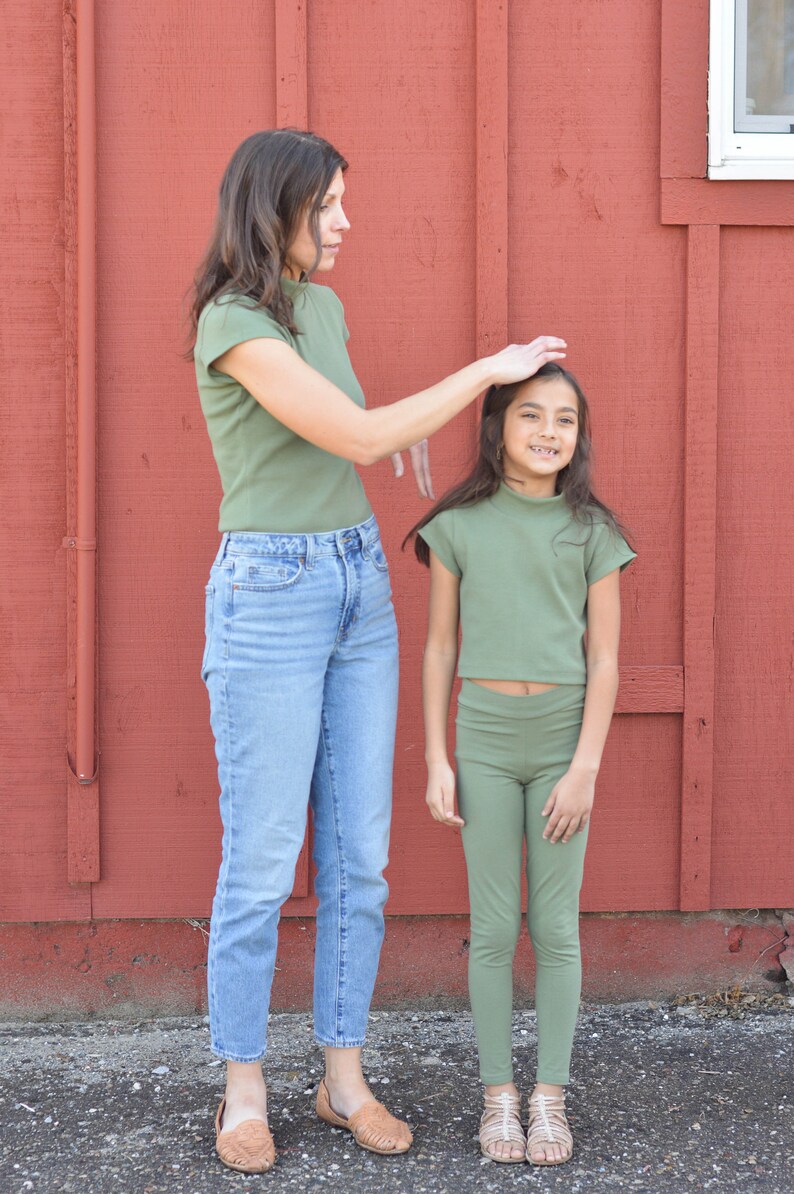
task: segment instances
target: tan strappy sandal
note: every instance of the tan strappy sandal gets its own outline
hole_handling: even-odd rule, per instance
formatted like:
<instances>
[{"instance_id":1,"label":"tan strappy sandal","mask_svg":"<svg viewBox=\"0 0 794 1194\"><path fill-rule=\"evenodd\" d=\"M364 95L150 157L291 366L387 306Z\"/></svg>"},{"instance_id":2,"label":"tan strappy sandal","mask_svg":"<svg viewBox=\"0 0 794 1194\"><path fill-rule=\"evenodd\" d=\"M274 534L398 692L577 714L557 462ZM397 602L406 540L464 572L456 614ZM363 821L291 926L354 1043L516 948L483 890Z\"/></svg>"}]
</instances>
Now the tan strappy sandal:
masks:
<instances>
[{"instance_id":1,"label":"tan strappy sandal","mask_svg":"<svg viewBox=\"0 0 794 1194\"><path fill-rule=\"evenodd\" d=\"M260 1119L245 1120L232 1130L223 1132L222 1124L226 1103L225 1097L218 1107L215 1121L216 1141L216 1151L220 1159L225 1166L238 1172L249 1173L264 1173L273 1166L276 1156L275 1145L268 1125Z\"/></svg>"},{"instance_id":2,"label":"tan strappy sandal","mask_svg":"<svg viewBox=\"0 0 794 1194\"><path fill-rule=\"evenodd\" d=\"M529 1099L529 1119L527 1135L526 1158L531 1164L539 1166L551 1166L565 1163L570 1160L573 1152L573 1139L565 1113L565 1095L549 1096L538 1092ZM557 1144L563 1153L559 1160L535 1160L532 1156L532 1151L547 1144Z\"/></svg>"},{"instance_id":3,"label":"tan strappy sandal","mask_svg":"<svg viewBox=\"0 0 794 1194\"><path fill-rule=\"evenodd\" d=\"M320 1119L331 1125L351 1132L357 1144L362 1148L380 1155L397 1155L407 1152L413 1141L413 1136L407 1124L393 1116L380 1102L373 1100L366 1102L348 1118L341 1117L332 1108L324 1077L319 1084L316 1102L316 1113Z\"/></svg>"},{"instance_id":4,"label":"tan strappy sandal","mask_svg":"<svg viewBox=\"0 0 794 1194\"><path fill-rule=\"evenodd\" d=\"M525 1159L526 1138L521 1124L520 1113L520 1096L505 1091L495 1096L484 1094L484 1110L480 1121L479 1138L480 1149L483 1156L496 1163L523 1163ZM490 1150L497 1143L505 1143L518 1146L522 1151L520 1156L498 1155Z\"/></svg>"}]
</instances>

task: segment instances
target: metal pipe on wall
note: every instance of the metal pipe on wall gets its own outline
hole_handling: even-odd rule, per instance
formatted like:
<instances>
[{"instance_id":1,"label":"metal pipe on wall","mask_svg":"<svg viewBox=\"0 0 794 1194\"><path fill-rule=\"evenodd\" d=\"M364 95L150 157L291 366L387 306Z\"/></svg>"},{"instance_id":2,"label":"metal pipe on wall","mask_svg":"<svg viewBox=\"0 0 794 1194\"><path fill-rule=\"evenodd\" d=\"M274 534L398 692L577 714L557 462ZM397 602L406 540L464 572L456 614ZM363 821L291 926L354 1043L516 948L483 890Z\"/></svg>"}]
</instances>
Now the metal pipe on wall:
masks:
<instances>
[{"instance_id":1,"label":"metal pipe on wall","mask_svg":"<svg viewBox=\"0 0 794 1194\"><path fill-rule=\"evenodd\" d=\"M78 286L77 335L77 531L75 546L77 552L76 637L76 713L75 772L79 783L91 783L95 776L96 562L96 117L94 0L78 0L77 13L77 264Z\"/></svg>"},{"instance_id":2,"label":"metal pipe on wall","mask_svg":"<svg viewBox=\"0 0 794 1194\"><path fill-rule=\"evenodd\" d=\"M74 676L74 739L67 751L67 874L71 884L87 884L99 880L99 795L96 735L96 408L96 123L95 0L76 0L74 88L72 94L76 100L74 146L76 198L72 209L76 244L76 328L75 441L76 533L65 540L66 547L75 551L73 644Z\"/></svg>"}]
</instances>

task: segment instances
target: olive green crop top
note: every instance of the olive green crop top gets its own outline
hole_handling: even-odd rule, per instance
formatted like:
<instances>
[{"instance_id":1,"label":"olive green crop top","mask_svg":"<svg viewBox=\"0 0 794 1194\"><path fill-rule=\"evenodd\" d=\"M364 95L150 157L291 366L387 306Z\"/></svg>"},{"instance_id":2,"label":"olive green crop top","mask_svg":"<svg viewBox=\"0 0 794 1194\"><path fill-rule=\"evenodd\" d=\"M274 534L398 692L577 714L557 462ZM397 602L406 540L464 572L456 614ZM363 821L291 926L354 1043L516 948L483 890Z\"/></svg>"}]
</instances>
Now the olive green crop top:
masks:
<instances>
[{"instance_id":1,"label":"olive green crop top","mask_svg":"<svg viewBox=\"0 0 794 1194\"><path fill-rule=\"evenodd\" d=\"M293 348L306 362L346 393L358 406L365 406L364 394L354 372L345 346L348 338L341 301L329 287L282 278L282 286L293 300L295 322L301 334L293 337L266 309L255 308L250 300L230 295L207 304L199 319L194 357L200 399L223 489L219 521L220 531L296 532L301 533L325 532L358 525L373 513L353 463L309 443L276 419L238 382L213 367L215 361L236 344L259 338L281 339Z\"/></svg>"},{"instance_id":2,"label":"olive green crop top","mask_svg":"<svg viewBox=\"0 0 794 1194\"><path fill-rule=\"evenodd\" d=\"M457 673L464 678L524 680L557 684L583 684L586 680L584 641L588 587L617 568L624 569L636 556L624 539L601 520L591 526L575 521L563 494L548 498L527 498L503 484L494 496L476 504L441 512L418 532L444 566L460 579L460 616L462 640Z\"/></svg>"}]
</instances>

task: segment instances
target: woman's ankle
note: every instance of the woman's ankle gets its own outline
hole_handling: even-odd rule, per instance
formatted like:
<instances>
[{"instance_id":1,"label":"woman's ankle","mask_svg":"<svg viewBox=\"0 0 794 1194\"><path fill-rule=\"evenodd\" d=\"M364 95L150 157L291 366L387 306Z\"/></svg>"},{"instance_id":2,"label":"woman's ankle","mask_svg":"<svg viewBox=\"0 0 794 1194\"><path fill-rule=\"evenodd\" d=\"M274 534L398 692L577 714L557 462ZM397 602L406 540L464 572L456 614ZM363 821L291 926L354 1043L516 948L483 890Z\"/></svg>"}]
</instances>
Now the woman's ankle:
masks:
<instances>
[{"instance_id":1,"label":"woman's ankle","mask_svg":"<svg viewBox=\"0 0 794 1194\"><path fill-rule=\"evenodd\" d=\"M537 1094L542 1094L548 1097L560 1097L564 1095L566 1088L562 1085L536 1082L530 1096L531 1097Z\"/></svg>"},{"instance_id":2,"label":"woman's ankle","mask_svg":"<svg viewBox=\"0 0 794 1194\"><path fill-rule=\"evenodd\" d=\"M266 1097L266 1086L261 1063L244 1063L228 1062L226 1074L226 1096L246 1100Z\"/></svg>"}]
</instances>

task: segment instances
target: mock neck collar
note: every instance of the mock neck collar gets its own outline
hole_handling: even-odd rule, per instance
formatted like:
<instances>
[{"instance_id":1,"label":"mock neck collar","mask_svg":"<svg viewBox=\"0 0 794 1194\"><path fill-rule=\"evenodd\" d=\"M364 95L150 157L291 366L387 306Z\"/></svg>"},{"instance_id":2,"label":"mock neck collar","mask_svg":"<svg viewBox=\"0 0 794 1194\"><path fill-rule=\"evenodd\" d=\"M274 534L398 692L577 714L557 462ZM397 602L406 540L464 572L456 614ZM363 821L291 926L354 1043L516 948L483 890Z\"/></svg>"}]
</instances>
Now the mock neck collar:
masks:
<instances>
[{"instance_id":1,"label":"mock neck collar","mask_svg":"<svg viewBox=\"0 0 794 1194\"><path fill-rule=\"evenodd\" d=\"M524 516L530 510L555 512L566 506L565 494L560 493L546 498L528 496L517 492L502 481L498 490L493 496L492 500L497 507L505 512Z\"/></svg>"},{"instance_id":2,"label":"mock neck collar","mask_svg":"<svg viewBox=\"0 0 794 1194\"><path fill-rule=\"evenodd\" d=\"M280 280L282 289L289 295L292 296L300 290L305 289L311 280L307 277L296 280L282 273Z\"/></svg>"}]
</instances>

